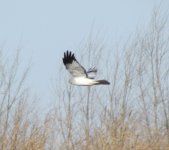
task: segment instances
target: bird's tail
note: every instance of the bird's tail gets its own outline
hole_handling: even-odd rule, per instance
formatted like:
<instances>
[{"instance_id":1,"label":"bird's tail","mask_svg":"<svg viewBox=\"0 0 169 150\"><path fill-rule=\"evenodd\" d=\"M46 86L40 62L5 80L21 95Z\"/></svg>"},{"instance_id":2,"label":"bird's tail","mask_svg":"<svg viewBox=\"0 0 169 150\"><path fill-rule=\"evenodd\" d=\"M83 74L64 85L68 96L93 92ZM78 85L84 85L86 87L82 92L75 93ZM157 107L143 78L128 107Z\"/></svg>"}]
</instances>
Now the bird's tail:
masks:
<instances>
[{"instance_id":1,"label":"bird's tail","mask_svg":"<svg viewBox=\"0 0 169 150\"><path fill-rule=\"evenodd\" d=\"M96 83L96 85L102 84L107 85L109 85L111 83L105 80L97 80Z\"/></svg>"}]
</instances>

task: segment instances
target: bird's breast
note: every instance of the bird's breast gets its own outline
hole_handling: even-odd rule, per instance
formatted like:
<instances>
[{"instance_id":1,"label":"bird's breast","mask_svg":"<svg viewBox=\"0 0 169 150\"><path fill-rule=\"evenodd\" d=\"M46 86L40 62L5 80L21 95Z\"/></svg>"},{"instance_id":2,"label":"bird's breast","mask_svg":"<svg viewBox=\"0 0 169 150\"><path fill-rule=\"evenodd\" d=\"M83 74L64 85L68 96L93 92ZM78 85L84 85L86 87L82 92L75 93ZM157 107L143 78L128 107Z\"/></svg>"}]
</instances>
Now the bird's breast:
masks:
<instances>
[{"instance_id":1,"label":"bird's breast","mask_svg":"<svg viewBox=\"0 0 169 150\"><path fill-rule=\"evenodd\" d=\"M76 78L72 78L70 82L71 84L85 86L89 86L94 84L96 82L93 80L88 78L82 77L74 77Z\"/></svg>"}]
</instances>

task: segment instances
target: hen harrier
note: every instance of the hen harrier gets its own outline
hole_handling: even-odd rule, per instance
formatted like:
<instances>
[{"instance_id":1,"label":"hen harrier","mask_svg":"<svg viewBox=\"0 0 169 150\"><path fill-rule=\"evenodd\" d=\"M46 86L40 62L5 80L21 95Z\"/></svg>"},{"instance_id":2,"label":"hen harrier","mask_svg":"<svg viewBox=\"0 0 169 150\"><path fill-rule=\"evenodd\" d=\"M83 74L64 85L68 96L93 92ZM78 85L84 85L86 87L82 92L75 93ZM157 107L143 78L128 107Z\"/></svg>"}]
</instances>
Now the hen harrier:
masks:
<instances>
[{"instance_id":1,"label":"hen harrier","mask_svg":"<svg viewBox=\"0 0 169 150\"><path fill-rule=\"evenodd\" d=\"M76 59L74 55L71 51L68 51L64 53L64 55L63 62L66 68L72 76L72 77L69 81L71 84L81 86L87 86L98 85L102 84L106 85L111 84L108 81L104 80L94 80L95 74L96 76L97 70L95 68L91 69L90 69L87 71L85 70L83 66L81 66L79 62Z\"/></svg>"}]
</instances>

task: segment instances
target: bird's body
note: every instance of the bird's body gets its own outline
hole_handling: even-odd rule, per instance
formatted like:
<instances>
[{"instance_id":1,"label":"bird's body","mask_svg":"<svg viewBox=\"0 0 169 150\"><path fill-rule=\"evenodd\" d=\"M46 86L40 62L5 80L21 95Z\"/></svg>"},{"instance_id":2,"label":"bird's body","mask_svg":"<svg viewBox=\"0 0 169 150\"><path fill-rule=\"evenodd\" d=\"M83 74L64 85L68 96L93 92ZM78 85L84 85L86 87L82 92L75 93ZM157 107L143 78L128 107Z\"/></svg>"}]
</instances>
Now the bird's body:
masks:
<instances>
[{"instance_id":1,"label":"bird's body","mask_svg":"<svg viewBox=\"0 0 169 150\"><path fill-rule=\"evenodd\" d=\"M93 85L97 83L96 81L85 77L78 77L74 78L70 78L69 82L74 85L85 86L89 86Z\"/></svg>"},{"instance_id":2,"label":"bird's body","mask_svg":"<svg viewBox=\"0 0 169 150\"><path fill-rule=\"evenodd\" d=\"M91 69L90 69L87 71L79 64L75 57L71 52L68 51L64 53L64 55L63 62L66 68L70 73L72 76L72 78L70 78L69 82L74 85L83 86L89 86L103 84L107 85L110 84L108 81L104 80L94 80L95 74L96 76L97 70L95 68Z\"/></svg>"}]
</instances>

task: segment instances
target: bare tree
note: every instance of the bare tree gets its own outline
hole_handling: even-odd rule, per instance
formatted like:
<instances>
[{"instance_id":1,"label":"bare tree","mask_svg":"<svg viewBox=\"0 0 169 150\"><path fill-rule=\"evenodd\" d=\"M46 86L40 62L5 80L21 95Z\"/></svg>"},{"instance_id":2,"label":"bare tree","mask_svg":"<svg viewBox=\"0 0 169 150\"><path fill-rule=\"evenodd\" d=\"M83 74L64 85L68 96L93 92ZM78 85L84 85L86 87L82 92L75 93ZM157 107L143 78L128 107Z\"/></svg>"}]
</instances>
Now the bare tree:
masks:
<instances>
[{"instance_id":1,"label":"bare tree","mask_svg":"<svg viewBox=\"0 0 169 150\"><path fill-rule=\"evenodd\" d=\"M108 87L92 87L88 88L84 87L73 87L66 82L58 85L60 90L56 90L55 93L61 93L57 99L59 101L59 105L57 105L62 113L62 116L67 115L60 120L60 127L62 128L64 145L69 142L67 149L137 149L141 148L143 149L156 147L161 148L165 148L168 144L169 105L168 98L168 64L168 40L169 38L167 34L168 17L164 14L160 14L160 11L155 10L152 16L150 23L146 29L138 31L124 43L118 44L119 46L112 48L108 51L104 43L99 41L98 34L96 38L91 34L85 43L80 48L78 52L81 54L82 63L89 68L95 65L106 74L101 74L106 76L112 84ZM67 126L63 124L69 122ZM66 130L63 126L67 128Z\"/></svg>"}]
</instances>

